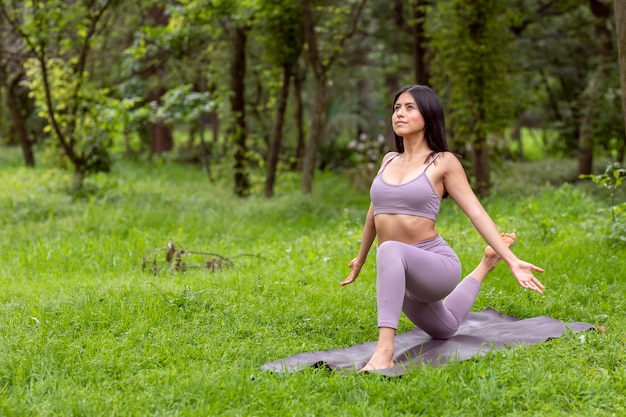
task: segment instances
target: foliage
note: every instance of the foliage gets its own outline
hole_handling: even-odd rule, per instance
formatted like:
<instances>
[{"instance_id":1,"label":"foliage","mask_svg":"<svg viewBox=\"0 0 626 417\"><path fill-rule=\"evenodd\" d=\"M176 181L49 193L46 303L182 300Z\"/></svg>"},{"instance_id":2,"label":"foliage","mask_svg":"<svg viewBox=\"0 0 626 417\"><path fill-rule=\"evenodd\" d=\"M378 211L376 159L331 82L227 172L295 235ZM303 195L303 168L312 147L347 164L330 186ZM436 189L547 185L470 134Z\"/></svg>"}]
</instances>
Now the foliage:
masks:
<instances>
[{"instance_id":1,"label":"foliage","mask_svg":"<svg viewBox=\"0 0 626 417\"><path fill-rule=\"evenodd\" d=\"M484 140L488 134L500 134L513 118L514 100L510 93L512 84L509 74L511 35L508 29L510 24L509 15L506 11L507 2L502 0L475 2L454 0L436 3L427 27L435 54L433 62L433 82L445 99L447 109L450 116L450 124L457 142L471 144Z\"/></svg>"},{"instance_id":2,"label":"foliage","mask_svg":"<svg viewBox=\"0 0 626 417\"><path fill-rule=\"evenodd\" d=\"M168 90L161 98L161 103L151 102L149 105L152 120L174 125L177 123L187 123L199 121L201 116L213 110L214 104L210 97L210 93L192 91L193 85L184 85Z\"/></svg>"},{"instance_id":3,"label":"foliage","mask_svg":"<svg viewBox=\"0 0 626 417\"><path fill-rule=\"evenodd\" d=\"M261 36L261 43L264 45L268 61L273 64L279 67L291 64L296 61L301 54L303 42L302 23L299 15L300 11L296 3L290 0L277 1L275 0L264 0L259 2L257 30Z\"/></svg>"},{"instance_id":4,"label":"foliage","mask_svg":"<svg viewBox=\"0 0 626 417\"><path fill-rule=\"evenodd\" d=\"M593 101L592 137L600 146L607 146L609 141L613 141L622 135L614 129L615 121L609 123L609 119L619 118L619 104L615 104L615 90L619 82L615 74L609 74L602 81L600 98L590 98L588 92L594 69L600 58L597 53L598 34L594 28L595 21L590 11L590 3L583 0L569 0L549 3L531 1L523 2L517 13L515 20L518 35L516 41L518 53L511 57L517 68L524 69L523 86L526 90L527 103L542 120L543 125L559 133L557 140L548 142L548 152L551 157L570 156L576 152L581 115L589 100ZM531 13L535 13L537 17L533 19L527 16Z\"/></svg>"},{"instance_id":5,"label":"foliage","mask_svg":"<svg viewBox=\"0 0 626 417\"><path fill-rule=\"evenodd\" d=\"M29 89L41 116L47 120L48 126L44 129L56 138L56 148L64 161L74 170L75 188L80 191L85 176L97 172L109 170L111 161L109 157L110 133L122 123L114 118L115 114L106 110L113 100L108 97L108 88L97 88L89 76L88 59L109 7L114 7L114 0L107 0L93 3L31 0L20 4L7 0L2 3L4 15L34 57L25 63Z\"/></svg>"},{"instance_id":6,"label":"foliage","mask_svg":"<svg viewBox=\"0 0 626 417\"><path fill-rule=\"evenodd\" d=\"M424 52L423 60L436 90L442 94L455 150L464 154L481 139L495 160L506 157L511 139L503 134L513 122L522 122L525 115L531 115L535 126L551 133L541 148L551 157L569 156L579 150L577 143L582 119L588 120L584 130L596 145L593 152L622 160L626 145L618 91L619 71L611 48L600 53L598 29L613 35L614 27L611 18L594 12L594 6L608 7L609 1L563 0L559 1L521 0L458 1L370 0L360 14L362 0L315 1L267 0L97 0L0 0L0 65L11 73L20 69L27 54L36 60L28 64L34 78L24 83L32 89L40 110L48 110L48 134L32 123L37 143L47 142L54 157L90 173L109 166L111 150L119 149L118 138L139 137L144 145L151 143L154 115L150 107L171 89L174 96L189 85L198 94L208 93L213 104L211 118L217 156L244 159L252 153L265 161L274 127L285 133L279 161L289 161L303 134L314 132L315 139L308 165L312 172L329 161L327 150L335 150L363 132L372 137L382 132L389 137L389 100L400 86L415 83L418 49ZM233 35L239 27L247 32L243 105L233 110L231 76L238 69L233 62ZM290 95L283 127L275 123L276 98L282 84L281 66L294 62L301 89ZM304 57L313 50L304 40L302 4L310 4L319 65L305 64ZM180 143L177 135L189 132L190 145L195 137L184 118L174 118L170 127L178 152L194 148ZM245 135L245 149L238 152L227 137L235 131ZM1 134L10 134L8 108L0 106ZM235 128L237 116L246 113L245 128ZM600 72L597 93L589 88ZM92 126L102 117L108 126ZM313 77L323 69L317 88ZM360 15L359 25L352 25L355 14ZM417 33L424 22L428 33ZM55 87L45 96L46 83ZM154 113L163 116L160 102ZM149 145L137 150L148 153ZM254 170L255 161L245 161ZM57 117L63 124L55 127Z\"/></svg>"},{"instance_id":7,"label":"foliage","mask_svg":"<svg viewBox=\"0 0 626 417\"><path fill-rule=\"evenodd\" d=\"M610 214L610 224L609 239L618 242L626 243L626 201L617 205L616 198L617 192L626 177L626 169L622 168L620 164L616 162L611 162L606 168L603 174L595 175L597 174L581 175L580 179L590 179L600 187L608 191L610 199L610 206L608 210Z\"/></svg>"},{"instance_id":8,"label":"foliage","mask_svg":"<svg viewBox=\"0 0 626 417\"><path fill-rule=\"evenodd\" d=\"M43 131L54 136L58 133L52 127L56 124L64 135L70 136L73 151L77 158L73 160L58 141L49 147L54 150L54 155L62 161L61 166L78 170L85 175L109 171L112 163L108 150L111 145L111 137L121 132L125 126L124 122L126 106L119 99L111 98L107 89L93 87L89 88L78 86L79 82L68 63L58 59L48 61L46 71L54 96L55 108L53 117L49 114L41 67L36 60L31 59L26 64L30 94L38 108L38 115L48 122ZM79 110L71 110L75 105Z\"/></svg>"},{"instance_id":9,"label":"foliage","mask_svg":"<svg viewBox=\"0 0 626 417\"><path fill-rule=\"evenodd\" d=\"M303 193L307 194L311 192L314 174L316 170L319 150L324 141L328 124L328 106L332 83L330 79L331 70L341 56L347 41L353 37L357 31L365 4L365 0L351 0L340 6L334 6L325 2L308 1L302 1L302 21L306 44L305 48L308 63L312 70L314 80L313 87L313 103L306 147L302 160L302 179L301 188Z\"/></svg>"},{"instance_id":10,"label":"foliage","mask_svg":"<svg viewBox=\"0 0 626 417\"><path fill-rule=\"evenodd\" d=\"M486 196L490 192L491 182L489 166L489 150L495 148L488 140L490 136L502 136L505 129L515 119L515 101L512 96L512 77L509 70L512 36L509 30L509 19L506 0L474 1L451 0L436 3L426 25L434 55L433 62L433 83L443 98L449 118L448 127L452 140L451 148L462 155L471 154L472 173L469 177L478 196Z\"/></svg>"},{"instance_id":11,"label":"foliage","mask_svg":"<svg viewBox=\"0 0 626 417\"><path fill-rule=\"evenodd\" d=\"M624 118L622 117L621 106L622 97L620 92L619 79L618 75L609 71L603 92L599 100L596 100L593 109L593 120L591 133L594 137L597 148L615 158L616 158L626 142L626 130L622 129L622 124L624 124ZM619 69L615 68L615 72Z\"/></svg>"}]
</instances>

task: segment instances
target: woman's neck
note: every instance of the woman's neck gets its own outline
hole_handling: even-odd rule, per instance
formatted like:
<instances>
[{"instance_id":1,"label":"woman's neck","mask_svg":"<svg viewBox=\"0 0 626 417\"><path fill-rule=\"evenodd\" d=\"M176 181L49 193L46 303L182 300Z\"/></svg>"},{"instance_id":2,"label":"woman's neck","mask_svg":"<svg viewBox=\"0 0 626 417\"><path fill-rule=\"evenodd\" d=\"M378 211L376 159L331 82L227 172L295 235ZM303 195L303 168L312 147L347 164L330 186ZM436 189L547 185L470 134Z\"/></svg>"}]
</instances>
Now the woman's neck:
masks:
<instances>
[{"instance_id":1,"label":"woman's neck","mask_svg":"<svg viewBox=\"0 0 626 417\"><path fill-rule=\"evenodd\" d=\"M413 159L424 158L432 152L432 149L428 145L422 136L421 138L411 138L408 140L404 137L404 157L407 159Z\"/></svg>"}]
</instances>

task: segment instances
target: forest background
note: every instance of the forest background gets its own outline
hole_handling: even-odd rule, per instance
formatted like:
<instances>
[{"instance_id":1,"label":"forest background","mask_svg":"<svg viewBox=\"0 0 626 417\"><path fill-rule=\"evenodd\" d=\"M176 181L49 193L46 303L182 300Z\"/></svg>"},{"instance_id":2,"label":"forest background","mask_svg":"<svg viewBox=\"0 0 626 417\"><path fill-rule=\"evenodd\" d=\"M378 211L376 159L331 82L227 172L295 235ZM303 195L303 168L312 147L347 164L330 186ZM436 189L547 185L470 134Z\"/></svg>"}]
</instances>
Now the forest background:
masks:
<instances>
[{"instance_id":1,"label":"forest background","mask_svg":"<svg viewBox=\"0 0 626 417\"><path fill-rule=\"evenodd\" d=\"M0 283L0 415L623 415L626 411L624 284L626 225L624 189L626 66L626 2L618 0L363 1L210 0L0 0ZM413 370L395 381L371 376L354 378L317 369L286 375L259 372L260 364L295 353L350 345L376 339L374 261L367 264L360 283L340 291L339 286L356 251L368 199L367 188L384 152L393 149L390 127L391 101L398 87L414 83L430 84L443 98L451 147L459 154L475 190L500 228L519 233L515 253L545 269L546 295L539 297L522 292L503 265L495 270L474 308L492 307L519 318L549 315L560 320L593 322L596 331L566 335L544 344L507 349L476 360ZM437 229L454 246L466 271L480 259L484 243L455 204L445 200ZM413 327L403 317L400 332Z\"/></svg>"},{"instance_id":2,"label":"forest background","mask_svg":"<svg viewBox=\"0 0 626 417\"><path fill-rule=\"evenodd\" d=\"M544 144L544 157L576 157L579 175L592 174L594 157L605 156L622 163L626 152L624 112L624 4L620 1L594 0L388 1L194 0L172 1L139 0L29 1L4 0L0 1L0 74L2 99L0 106L0 143L4 146L21 145L26 166L35 166L35 149L46 149L45 156L74 172L74 190L81 190L85 176L110 169L114 155L137 156L165 155L184 161L202 163L210 179L214 179L213 165L229 160L236 195L245 196L251 192L251 169L262 168L264 195L272 197L276 180L283 171L301 172L301 192L310 194L317 168L339 170L378 163L382 152L392 147L389 117L391 97L402 85L418 83L431 85L442 96L447 112L448 131L453 150L462 156L477 193L487 196L491 183L490 166L494 161L532 157L524 152L520 132L525 126L533 129Z\"/></svg>"}]
</instances>

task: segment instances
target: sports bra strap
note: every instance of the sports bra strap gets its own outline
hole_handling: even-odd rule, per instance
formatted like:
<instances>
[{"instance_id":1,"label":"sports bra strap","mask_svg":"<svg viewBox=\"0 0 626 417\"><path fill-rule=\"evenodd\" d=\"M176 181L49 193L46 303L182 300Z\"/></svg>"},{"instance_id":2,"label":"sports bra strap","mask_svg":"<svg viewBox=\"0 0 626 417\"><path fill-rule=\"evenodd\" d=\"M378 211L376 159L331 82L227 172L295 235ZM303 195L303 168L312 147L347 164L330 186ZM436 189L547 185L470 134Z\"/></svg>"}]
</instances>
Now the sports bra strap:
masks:
<instances>
[{"instance_id":1,"label":"sports bra strap","mask_svg":"<svg viewBox=\"0 0 626 417\"><path fill-rule=\"evenodd\" d=\"M428 164L425 168L424 171L424 172L434 163L441 153L437 153Z\"/></svg>"},{"instance_id":2,"label":"sports bra strap","mask_svg":"<svg viewBox=\"0 0 626 417\"><path fill-rule=\"evenodd\" d=\"M382 173L386 168L389 163L397 157L401 155L401 153L398 153L392 157L384 163L379 172L379 174L383 174ZM427 165L424 169L423 173L424 172L433 164L440 155L442 153L438 152Z\"/></svg>"},{"instance_id":3,"label":"sports bra strap","mask_svg":"<svg viewBox=\"0 0 626 417\"><path fill-rule=\"evenodd\" d=\"M379 174L383 174L382 173L390 162L394 159L400 155L402 154L400 153L396 153L396 155L395 155L385 162L381 168L379 172Z\"/></svg>"}]
</instances>

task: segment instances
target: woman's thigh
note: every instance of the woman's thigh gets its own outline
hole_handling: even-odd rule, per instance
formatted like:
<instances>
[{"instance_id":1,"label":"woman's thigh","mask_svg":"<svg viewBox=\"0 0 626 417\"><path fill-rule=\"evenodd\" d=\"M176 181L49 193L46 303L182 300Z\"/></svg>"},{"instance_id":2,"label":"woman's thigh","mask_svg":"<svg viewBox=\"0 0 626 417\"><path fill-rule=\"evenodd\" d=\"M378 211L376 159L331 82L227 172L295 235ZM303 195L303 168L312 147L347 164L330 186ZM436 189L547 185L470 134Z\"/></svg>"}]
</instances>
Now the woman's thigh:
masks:
<instances>
[{"instance_id":1,"label":"woman's thigh","mask_svg":"<svg viewBox=\"0 0 626 417\"><path fill-rule=\"evenodd\" d=\"M442 299L452 291L459 282L461 275L461 267L458 258L454 252L441 237L411 245L395 242L387 248L397 254L404 265L406 284L406 292L410 297L423 302L434 302ZM385 242L382 246L393 243Z\"/></svg>"}]
</instances>

